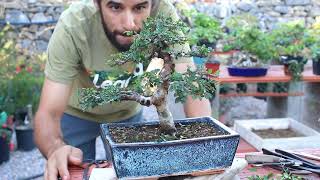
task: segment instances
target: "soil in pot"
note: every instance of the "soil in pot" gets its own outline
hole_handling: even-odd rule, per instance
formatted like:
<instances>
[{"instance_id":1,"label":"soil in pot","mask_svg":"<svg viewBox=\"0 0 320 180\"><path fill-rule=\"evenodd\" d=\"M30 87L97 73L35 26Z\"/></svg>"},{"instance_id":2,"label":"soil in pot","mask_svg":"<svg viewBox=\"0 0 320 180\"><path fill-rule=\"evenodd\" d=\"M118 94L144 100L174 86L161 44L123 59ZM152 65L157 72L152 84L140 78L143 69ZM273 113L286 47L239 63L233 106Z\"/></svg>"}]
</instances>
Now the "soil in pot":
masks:
<instances>
[{"instance_id":1,"label":"soil in pot","mask_svg":"<svg viewBox=\"0 0 320 180\"><path fill-rule=\"evenodd\" d=\"M207 123L193 123L189 124L176 124L177 131L175 136L166 135L161 133L159 125L150 125L131 127L114 127L110 128L111 136L116 143L123 143L146 142L161 142L165 141L178 140L195 138L211 136L226 135L226 133L215 128L211 125Z\"/></svg>"},{"instance_id":2,"label":"soil in pot","mask_svg":"<svg viewBox=\"0 0 320 180\"><path fill-rule=\"evenodd\" d=\"M282 138L299 137L303 137L304 135L295 131L291 129L274 129L268 128L270 129L256 130L253 129L252 131L256 134L264 139L277 138Z\"/></svg>"}]
</instances>

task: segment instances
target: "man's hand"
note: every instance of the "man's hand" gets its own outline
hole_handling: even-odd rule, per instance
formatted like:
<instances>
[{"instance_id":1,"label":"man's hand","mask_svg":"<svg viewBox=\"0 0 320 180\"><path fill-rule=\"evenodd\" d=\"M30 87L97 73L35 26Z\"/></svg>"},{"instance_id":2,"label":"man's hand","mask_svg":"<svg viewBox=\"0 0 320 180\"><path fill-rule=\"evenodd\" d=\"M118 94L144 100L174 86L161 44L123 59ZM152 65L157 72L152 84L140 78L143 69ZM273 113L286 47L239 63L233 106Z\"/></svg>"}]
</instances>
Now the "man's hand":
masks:
<instances>
[{"instance_id":1,"label":"man's hand","mask_svg":"<svg viewBox=\"0 0 320 180\"><path fill-rule=\"evenodd\" d=\"M51 153L51 154L48 159L45 172L44 177L45 180L57 180L58 176L62 177L62 180L68 180L70 179L70 175L68 169L68 164L79 165L83 164L82 163L82 159L83 155L81 150L77 148L67 145L63 145Z\"/></svg>"}]
</instances>

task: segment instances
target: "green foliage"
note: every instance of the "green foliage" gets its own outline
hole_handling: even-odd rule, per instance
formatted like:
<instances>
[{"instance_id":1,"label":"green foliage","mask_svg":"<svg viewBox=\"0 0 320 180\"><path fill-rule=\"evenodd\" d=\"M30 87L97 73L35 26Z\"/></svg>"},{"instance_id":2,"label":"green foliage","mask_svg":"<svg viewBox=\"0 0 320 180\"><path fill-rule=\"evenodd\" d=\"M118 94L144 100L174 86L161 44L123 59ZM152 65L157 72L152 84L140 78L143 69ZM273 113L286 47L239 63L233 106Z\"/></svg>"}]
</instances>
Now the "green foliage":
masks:
<instances>
[{"instance_id":1,"label":"green foliage","mask_svg":"<svg viewBox=\"0 0 320 180\"><path fill-rule=\"evenodd\" d=\"M240 28L257 28L259 23L258 18L248 13L244 13L239 15L231 16L226 22L226 26L229 30L231 33L238 30Z\"/></svg>"},{"instance_id":2,"label":"green foliage","mask_svg":"<svg viewBox=\"0 0 320 180\"><path fill-rule=\"evenodd\" d=\"M304 178L291 174L288 170L284 169L283 172L280 177L278 177L274 178L275 175L272 173L268 173L270 174L262 176L256 175L254 175L247 178L250 180L301 180Z\"/></svg>"},{"instance_id":3,"label":"green foliage","mask_svg":"<svg viewBox=\"0 0 320 180\"><path fill-rule=\"evenodd\" d=\"M288 71L289 71L292 77L293 82L294 81L298 81L301 80L302 73L304 69L304 65L306 64L307 60L298 61L296 60L293 60L289 61Z\"/></svg>"},{"instance_id":4,"label":"green foliage","mask_svg":"<svg viewBox=\"0 0 320 180\"><path fill-rule=\"evenodd\" d=\"M254 175L247 178L250 180L271 180L271 178L275 175L271 173L270 173L267 175L262 176L256 175Z\"/></svg>"},{"instance_id":5,"label":"green foliage","mask_svg":"<svg viewBox=\"0 0 320 180\"><path fill-rule=\"evenodd\" d=\"M284 82L285 83L281 82L276 82L278 83L274 83L273 86L273 92L278 93L284 93L288 92L288 83Z\"/></svg>"},{"instance_id":6,"label":"green foliage","mask_svg":"<svg viewBox=\"0 0 320 180\"><path fill-rule=\"evenodd\" d=\"M304 40L304 42L306 46L309 50L310 58L311 58L316 61L320 58L320 30L312 28L307 30Z\"/></svg>"},{"instance_id":7,"label":"green foliage","mask_svg":"<svg viewBox=\"0 0 320 180\"><path fill-rule=\"evenodd\" d=\"M194 10L190 10L192 11L184 11L183 14L187 17L191 19L191 29L188 36L189 36L190 40L190 44L193 45L211 44L215 44L218 40L222 38L224 34L219 21L215 18L210 16L203 13L200 13Z\"/></svg>"},{"instance_id":8,"label":"green foliage","mask_svg":"<svg viewBox=\"0 0 320 180\"><path fill-rule=\"evenodd\" d=\"M117 86L109 85L111 86L106 86L106 87L102 89L90 88L83 88L79 90L79 97L81 97L79 100L79 104L81 109L86 110L90 108L97 107L95 106L106 104L112 102L119 101L121 92L120 88L116 87Z\"/></svg>"},{"instance_id":9,"label":"green foliage","mask_svg":"<svg viewBox=\"0 0 320 180\"><path fill-rule=\"evenodd\" d=\"M34 109L37 109L39 103L42 84L43 84L44 77L42 76L36 76L29 72L25 70L23 70L20 72L9 81L9 88L8 86L9 91L8 94L9 100L7 103L8 107L14 108L6 110L10 113L14 113L13 112L18 109L25 108L27 104L32 104L32 107L34 107Z\"/></svg>"},{"instance_id":10,"label":"green foliage","mask_svg":"<svg viewBox=\"0 0 320 180\"><path fill-rule=\"evenodd\" d=\"M17 52L15 48L15 42L12 40L8 38L8 33L11 29L12 28L8 25L7 24L0 32L0 73L1 79L6 79L12 77L14 73L15 69L15 65L17 56Z\"/></svg>"},{"instance_id":11,"label":"green foliage","mask_svg":"<svg viewBox=\"0 0 320 180\"><path fill-rule=\"evenodd\" d=\"M281 176L280 179L281 180L301 180L304 178L297 176L296 176L287 171L284 171Z\"/></svg>"},{"instance_id":12,"label":"green foliage","mask_svg":"<svg viewBox=\"0 0 320 180\"><path fill-rule=\"evenodd\" d=\"M4 110L9 114L13 114L16 110L20 108L24 108L27 104L31 104L36 110L40 96L40 92L42 85L44 77L43 72L43 67L45 60L45 54L33 54L28 56L24 55L17 49L13 40L8 38L8 33L11 29L9 25L7 25L0 32L0 77L1 75L0 84L0 109Z\"/></svg>"},{"instance_id":13,"label":"green foliage","mask_svg":"<svg viewBox=\"0 0 320 180\"><path fill-rule=\"evenodd\" d=\"M164 82L169 83L169 88L175 92L176 101L180 102L184 102L189 94L194 98L204 97L209 98L214 94L215 88L215 81L208 79L207 72L197 71L191 71L189 68L186 73L182 73L172 72L175 70L161 69L168 72L167 73L159 74L159 69L150 72L146 72L140 76L134 77L128 87L122 88L112 85L99 89L92 88L90 89L80 89L79 100L80 106L83 110L107 103L124 100L126 96L138 96L143 99L154 95ZM173 63L174 58L185 57L189 57L194 55L203 56L207 56L210 51L210 49L204 46L195 48L195 50L188 52L177 52L174 47L179 44L181 45L187 43L188 39L183 35L188 33L189 28L181 21L174 21L172 18L159 15L155 18L148 18L144 23L143 28L137 36L136 34L132 45L128 51L115 55L113 59L106 62L112 65L118 66L129 62L134 64L141 63L148 65L152 58L156 57L164 59L165 66ZM134 32L128 32L132 36ZM167 66L172 68L175 66Z\"/></svg>"},{"instance_id":14,"label":"green foliage","mask_svg":"<svg viewBox=\"0 0 320 180\"><path fill-rule=\"evenodd\" d=\"M281 24L276 28L272 31L272 33L271 38L277 50L277 54L281 55L297 57L304 57L306 56L305 51L306 46L305 41L306 35L306 30L304 26L300 23L294 22L289 22L291 23Z\"/></svg>"},{"instance_id":15,"label":"green foliage","mask_svg":"<svg viewBox=\"0 0 320 180\"><path fill-rule=\"evenodd\" d=\"M176 102L185 102L188 95L191 95L193 99L203 97L208 99L212 98L216 89L214 88L216 87L215 82L211 80L207 77L207 73L199 71L195 73L195 72L188 69L188 71L184 74L177 73L173 73L170 80L172 83L169 89L175 92Z\"/></svg>"},{"instance_id":16,"label":"green foliage","mask_svg":"<svg viewBox=\"0 0 320 180\"><path fill-rule=\"evenodd\" d=\"M187 43L187 38L183 35L188 32L188 28L183 22L179 21L174 21L172 18L159 15L155 18L149 17L143 24L143 28L139 34L134 40L133 44L131 46L129 51L121 53L115 55L113 59L108 61L108 64L115 65L123 64L130 61L137 63L149 64L151 57L155 57L155 52L159 56L161 51L169 52L173 52L173 46L177 44L183 44Z\"/></svg>"},{"instance_id":17,"label":"green foliage","mask_svg":"<svg viewBox=\"0 0 320 180\"><path fill-rule=\"evenodd\" d=\"M277 55L276 50L274 46L270 37L270 33L266 32L264 32L257 27L247 26L249 27L240 27L233 31L228 37L225 45L224 48L225 51L234 50L239 50L246 54L250 54L247 56L256 56L261 63L267 64L269 61L274 59Z\"/></svg>"}]
</instances>

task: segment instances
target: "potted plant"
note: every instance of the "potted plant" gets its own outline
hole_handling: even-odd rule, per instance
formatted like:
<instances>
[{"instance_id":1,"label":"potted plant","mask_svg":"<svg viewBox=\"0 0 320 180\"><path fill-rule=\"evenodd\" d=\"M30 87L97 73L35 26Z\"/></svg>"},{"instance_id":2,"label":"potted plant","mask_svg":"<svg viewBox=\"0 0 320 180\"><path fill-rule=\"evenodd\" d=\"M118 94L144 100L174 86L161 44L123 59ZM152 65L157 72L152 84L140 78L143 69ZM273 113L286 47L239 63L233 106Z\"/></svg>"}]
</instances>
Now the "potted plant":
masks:
<instances>
[{"instance_id":1,"label":"potted plant","mask_svg":"<svg viewBox=\"0 0 320 180\"><path fill-rule=\"evenodd\" d=\"M270 38L270 34L261 30L257 27L253 26L249 26L245 27L241 27L235 28L229 36L227 41L226 41L224 49L227 50L238 50L238 52L234 55L232 64L228 66L228 71L231 76L246 76L250 77L255 76L262 76L266 75L268 68L270 60L274 58L276 54L274 47Z\"/></svg>"},{"instance_id":2,"label":"potted plant","mask_svg":"<svg viewBox=\"0 0 320 180\"><path fill-rule=\"evenodd\" d=\"M3 110L10 115L15 115L15 130L17 134L18 149L23 150L30 150L35 147L32 134L33 133L32 124L26 124L25 118L27 113L26 106L30 104L33 107L37 107L40 96L40 91L42 86L42 82L44 78L42 73L42 65L44 62L43 55L34 54L32 55L24 55L22 49L21 51L16 47L15 42L7 37L7 32L11 30L10 26L6 26L0 33L0 74L2 78L0 84L0 95L3 99Z\"/></svg>"},{"instance_id":3,"label":"potted plant","mask_svg":"<svg viewBox=\"0 0 320 180\"><path fill-rule=\"evenodd\" d=\"M299 22L288 22L290 23L281 24L276 28L272 32L271 38L275 47L281 63L286 67L284 68L285 74L291 75L293 80L298 80L300 79L305 65L307 61L307 48L305 43L306 31L305 27Z\"/></svg>"},{"instance_id":4,"label":"potted plant","mask_svg":"<svg viewBox=\"0 0 320 180\"><path fill-rule=\"evenodd\" d=\"M319 62L320 56L320 17L316 18L316 21L308 31L307 30L308 34L306 38L305 37L306 46L307 46L309 50L310 56L312 58L313 66L313 73L316 75L320 75L320 60Z\"/></svg>"},{"instance_id":5,"label":"potted plant","mask_svg":"<svg viewBox=\"0 0 320 180\"><path fill-rule=\"evenodd\" d=\"M190 45L194 48L197 48L194 46L200 46L204 45L213 49L215 49L217 43L219 39L221 39L224 35L224 33L220 23L216 18L210 16L203 13L198 12L195 10L188 10L182 9L181 12L183 18L187 19L190 28L191 28L188 34L189 40ZM193 57L195 64L200 65L202 65L208 63L210 64L205 66L212 67L214 63L216 67L218 63L212 62L206 62L206 57L200 57L194 56L196 57Z\"/></svg>"},{"instance_id":6,"label":"potted plant","mask_svg":"<svg viewBox=\"0 0 320 180\"><path fill-rule=\"evenodd\" d=\"M0 96L0 164L9 160L10 156L9 142L10 142L12 134L12 129L7 126L7 118L8 118L7 114L3 109L3 100L4 98Z\"/></svg>"},{"instance_id":7,"label":"potted plant","mask_svg":"<svg viewBox=\"0 0 320 180\"><path fill-rule=\"evenodd\" d=\"M203 47L197 49L197 51L179 52L170 48L177 44L185 44L188 40L182 35L187 33L187 26L180 21L175 21L171 18L159 15L144 22L143 27L139 35L135 35L135 39L129 51L116 55L114 59L106 61L111 65L121 65L129 62L149 64L144 74L134 78L134 81L125 88L112 85L100 89L92 88L84 88L80 90L79 103L84 110L102 104L128 100L134 101L146 106L155 105L158 115L159 121L135 123L123 123L105 124L101 126L103 141L112 153L113 166L119 179L146 177L154 177L192 173L196 171L221 170L231 165L239 140L239 136L228 128L210 117L203 117L178 120L174 120L168 108L168 90L173 90L177 102L184 102L188 96L210 98L214 93L215 81L208 78L207 73L201 69L193 70L189 69L184 73L174 72L174 60L179 57L199 55L208 53L208 49ZM135 34L131 32L126 35Z\"/></svg>"},{"instance_id":8,"label":"potted plant","mask_svg":"<svg viewBox=\"0 0 320 180\"><path fill-rule=\"evenodd\" d=\"M44 78L42 74L37 72L32 72L30 68L26 67L25 64L17 67L18 70L16 74L9 82L10 87L8 94L10 98L10 102L14 103L15 126L18 148L20 150L28 151L34 149L35 145L33 141L33 117L32 115L37 107L39 102L41 89Z\"/></svg>"}]
</instances>

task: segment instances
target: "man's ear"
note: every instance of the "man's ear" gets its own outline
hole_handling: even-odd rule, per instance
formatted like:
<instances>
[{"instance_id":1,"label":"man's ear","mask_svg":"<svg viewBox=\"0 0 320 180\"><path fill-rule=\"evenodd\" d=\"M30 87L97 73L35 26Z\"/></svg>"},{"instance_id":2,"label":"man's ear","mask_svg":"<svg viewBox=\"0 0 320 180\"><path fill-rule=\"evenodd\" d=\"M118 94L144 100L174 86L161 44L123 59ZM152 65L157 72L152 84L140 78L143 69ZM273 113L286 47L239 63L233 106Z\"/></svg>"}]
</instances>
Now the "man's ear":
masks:
<instances>
[{"instance_id":1,"label":"man's ear","mask_svg":"<svg viewBox=\"0 0 320 180\"><path fill-rule=\"evenodd\" d=\"M93 0L95 8L96 7L98 10L100 9L99 6L100 8L98 0Z\"/></svg>"}]
</instances>

